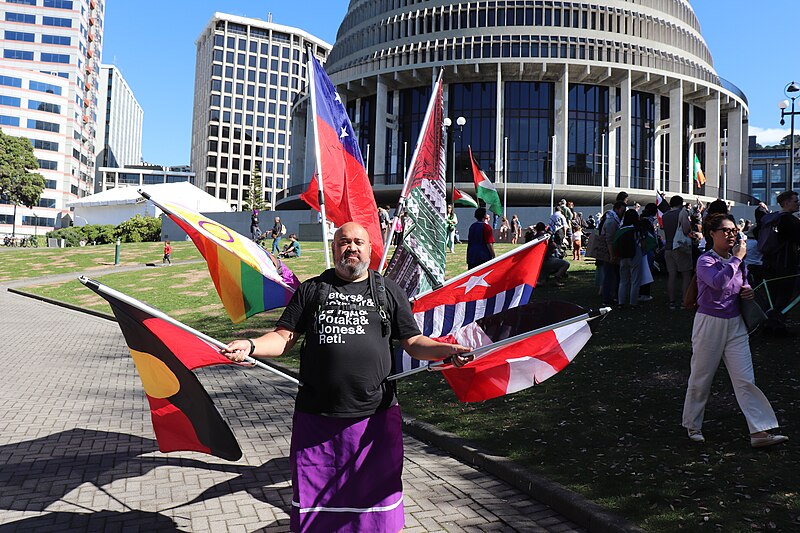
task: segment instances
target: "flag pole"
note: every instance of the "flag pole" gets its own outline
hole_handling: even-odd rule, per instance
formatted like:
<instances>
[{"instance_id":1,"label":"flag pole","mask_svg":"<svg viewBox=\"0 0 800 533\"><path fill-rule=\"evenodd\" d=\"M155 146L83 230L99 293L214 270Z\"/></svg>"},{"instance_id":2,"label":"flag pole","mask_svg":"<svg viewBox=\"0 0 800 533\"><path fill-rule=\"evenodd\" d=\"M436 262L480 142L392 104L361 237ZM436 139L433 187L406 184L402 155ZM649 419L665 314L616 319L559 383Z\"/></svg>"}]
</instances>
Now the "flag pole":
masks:
<instances>
[{"instance_id":1,"label":"flag pole","mask_svg":"<svg viewBox=\"0 0 800 533\"><path fill-rule=\"evenodd\" d=\"M504 145L503 168L503 180L504 188L503 211L503 216L507 218L507 184L508 172L507 168L508 146L508 139L507 135L504 139Z\"/></svg>"},{"instance_id":2,"label":"flag pole","mask_svg":"<svg viewBox=\"0 0 800 533\"><path fill-rule=\"evenodd\" d=\"M461 355L464 357L472 356L472 362L487 355L491 352L529 337L554 330L558 328L580 322L593 320L606 314L611 311L611 307L604 307L596 310L590 310L586 313L580 315L563 321L530 331L480 347L470 352ZM447 357L449 358L404 372L389 376L386 381L392 381L425 371L432 371L437 370L441 367L447 365L452 364L452 357Z\"/></svg>"},{"instance_id":3,"label":"flag pole","mask_svg":"<svg viewBox=\"0 0 800 533\"><path fill-rule=\"evenodd\" d=\"M318 193L318 200L322 221L323 250L325 255L326 269L331 269L330 250L328 239L327 220L323 190L323 173L321 161L321 152L319 140L319 133L317 117L317 98L315 85L314 64L314 60L310 46L307 50L308 57L307 62L308 83L311 106L311 116L314 141L315 158L317 171Z\"/></svg>"},{"instance_id":4,"label":"flag pole","mask_svg":"<svg viewBox=\"0 0 800 533\"><path fill-rule=\"evenodd\" d=\"M105 294L121 301L133 307L171 324L195 336L220 349L227 348L226 344L202 333L176 320L159 310L149 306L140 301L85 276L81 276L77 279L84 285L98 293ZM300 384L297 379L257 360L246 355L245 362L256 366L279 376L295 384Z\"/></svg>"},{"instance_id":5,"label":"flag pole","mask_svg":"<svg viewBox=\"0 0 800 533\"><path fill-rule=\"evenodd\" d=\"M405 209L405 204L410 187L411 179L411 175L414 171L415 166L423 136L427 129L432 116L435 103L437 99L438 89L442 81L444 69L440 69L428 106L412 156L411 161L406 170L403 188L399 199L394 218L391 223L390 230L387 236L382 257L378 269L379 272L383 270L388 256L389 249L389 245L395 233L395 227L398 221Z\"/></svg>"}]
</instances>

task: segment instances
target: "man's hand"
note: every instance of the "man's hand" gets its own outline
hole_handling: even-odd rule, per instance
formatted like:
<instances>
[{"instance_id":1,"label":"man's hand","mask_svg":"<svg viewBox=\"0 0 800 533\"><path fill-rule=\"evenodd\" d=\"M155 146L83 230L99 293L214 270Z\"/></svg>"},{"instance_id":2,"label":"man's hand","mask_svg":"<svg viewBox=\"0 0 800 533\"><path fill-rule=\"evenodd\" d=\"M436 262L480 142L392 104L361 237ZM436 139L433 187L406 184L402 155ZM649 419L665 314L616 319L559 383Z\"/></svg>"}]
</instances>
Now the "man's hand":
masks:
<instances>
[{"instance_id":1,"label":"man's hand","mask_svg":"<svg viewBox=\"0 0 800 533\"><path fill-rule=\"evenodd\" d=\"M246 339L244 340L236 340L231 342L224 348L220 349L220 353L233 362L240 363L244 361L245 359L251 352L252 341Z\"/></svg>"},{"instance_id":2,"label":"man's hand","mask_svg":"<svg viewBox=\"0 0 800 533\"><path fill-rule=\"evenodd\" d=\"M749 300L754 299L755 295L754 290L750 287L742 287L741 291L740 292L740 297L745 300Z\"/></svg>"}]
</instances>

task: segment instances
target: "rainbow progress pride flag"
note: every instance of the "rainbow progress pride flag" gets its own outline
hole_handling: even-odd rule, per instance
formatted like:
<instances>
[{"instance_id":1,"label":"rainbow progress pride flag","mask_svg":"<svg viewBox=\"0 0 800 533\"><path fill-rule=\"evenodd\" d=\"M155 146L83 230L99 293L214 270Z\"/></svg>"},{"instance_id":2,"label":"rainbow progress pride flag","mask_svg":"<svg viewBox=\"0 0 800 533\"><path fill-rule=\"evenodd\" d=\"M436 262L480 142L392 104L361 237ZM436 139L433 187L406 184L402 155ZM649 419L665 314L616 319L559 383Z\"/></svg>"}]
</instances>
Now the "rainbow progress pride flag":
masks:
<instances>
[{"instance_id":1,"label":"rainbow progress pride flag","mask_svg":"<svg viewBox=\"0 0 800 533\"><path fill-rule=\"evenodd\" d=\"M221 224L185 207L170 202L154 200L148 193L140 193L159 207L179 226L187 233L207 262L209 272L225 309L232 322L238 323L260 312L286 306L300 282L289 268L254 242Z\"/></svg>"}]
</instances>

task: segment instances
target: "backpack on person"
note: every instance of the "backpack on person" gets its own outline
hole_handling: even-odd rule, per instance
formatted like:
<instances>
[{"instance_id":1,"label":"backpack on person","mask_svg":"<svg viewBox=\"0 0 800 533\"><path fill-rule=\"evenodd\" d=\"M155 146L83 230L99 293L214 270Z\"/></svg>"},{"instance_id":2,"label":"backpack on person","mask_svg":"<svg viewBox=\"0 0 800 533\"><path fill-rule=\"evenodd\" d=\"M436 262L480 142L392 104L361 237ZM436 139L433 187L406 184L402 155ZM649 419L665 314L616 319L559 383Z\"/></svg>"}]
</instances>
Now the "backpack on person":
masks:
<instances>
[{"instance_id":1,"label":"backpack on person","mask_svg":"<svg viewBox=\"0 0 800 533\"><path fill-rule=\"evenodd\" d=\"M612 246L617 257L622 258L633 258L636 254L636 246L638 245L635 227L628 227L620 228L614 236L612 243Z\"/></svg>"},{"instance_id":2,"label":"backpack on person","mask_svg":"<svg viewBox=\"0 0 800 533\"><path fill-rule=\"evenodd\" d=\"M757 233L757 247L760 253L766 258L772 258L780 252L782 246L778 232L778 225L782 212L773 212L762 217L758 224Z\"/></svg>"}]
</instances>

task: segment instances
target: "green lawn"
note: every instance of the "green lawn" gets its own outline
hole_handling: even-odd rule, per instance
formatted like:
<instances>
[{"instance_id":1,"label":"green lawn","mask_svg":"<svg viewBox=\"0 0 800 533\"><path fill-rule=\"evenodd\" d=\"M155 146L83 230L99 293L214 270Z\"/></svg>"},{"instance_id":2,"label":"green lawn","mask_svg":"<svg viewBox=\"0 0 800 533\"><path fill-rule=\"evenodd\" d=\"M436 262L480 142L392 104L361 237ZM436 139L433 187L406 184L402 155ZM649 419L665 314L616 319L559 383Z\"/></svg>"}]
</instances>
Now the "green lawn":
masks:
<instances>
[{"instance_id":1,"label":"green lawn","mask_svg":"<svg viewBox=\"0 0 800 533\"><path fill-rule=\"evenodd\" d=\"M656 532L691 531L800 531L800 456L797 452L800 434L790 415L799 411L797 349L793 340L757 337L752 340L757 381L771 401L790 443L773 449L753 450L748 445L746 424L736 404L727 375L722 370L715 381L706 416L706 445L691 444L679 424L691 354L690 337L692 313L668 310L665 301L665 280L658 278L653 291L656 300L635 310L616 310L606 317L588 345L568 368L541 385L516 394L477 404L460 404L438 374L426 373L402 380L399 387L404 412L465 437L498 454L505 455ZM167 312L174 317L220 340L255 335L270 328L279 312L266 313L240 325L232 325L222 309L203 263L104 275L97 279ZM540 287L534 292L537 299L564 299L589 307L599 303L594 286L594 267L591 262L573 263L566 288ZM55 257L36 250L26 258L28 267L6 267L4 253L0 275L8 279L50 272L47 262L54 257L79 269L113 254L113 245L87 260L87 249L60 250ZM75 282L27 289L33 292L107 311L104 302ZM303 243L303 258L287 260L302 280L317 274L324 266L321 244ZM160 260L161 244L126 245L130 263ZM449 276L463 272L465 246L459 246L448 265ZM178 260L198 257L180 242L172 256ZM285 362L296 365L295 356ZM500 252L511 246L499 244ZM58 272L69 268L60 263Z\"/></svg>"}]
</instances>

